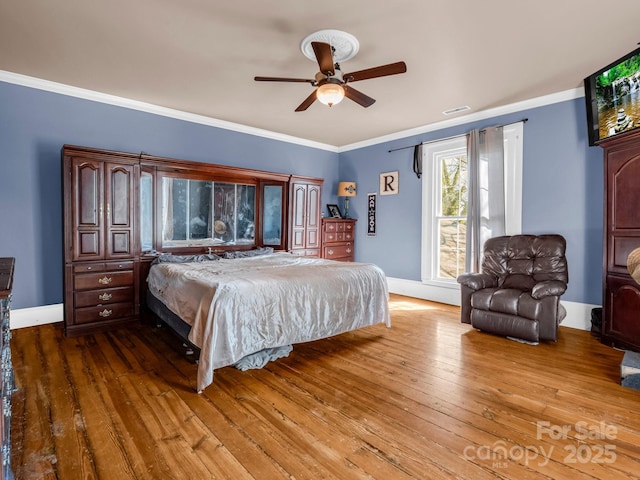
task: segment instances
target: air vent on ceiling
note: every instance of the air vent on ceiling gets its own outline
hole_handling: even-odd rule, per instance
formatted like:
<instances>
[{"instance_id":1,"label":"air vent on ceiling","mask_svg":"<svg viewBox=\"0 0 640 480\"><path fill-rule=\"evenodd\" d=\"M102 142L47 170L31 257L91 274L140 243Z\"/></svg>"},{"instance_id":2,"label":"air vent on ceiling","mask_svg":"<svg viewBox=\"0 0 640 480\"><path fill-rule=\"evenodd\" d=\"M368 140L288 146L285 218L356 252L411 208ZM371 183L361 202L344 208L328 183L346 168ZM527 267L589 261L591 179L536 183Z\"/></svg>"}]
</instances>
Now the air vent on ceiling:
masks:
<instances>
[{"instance_id":1,"label":"air vent on ceiling","mask_svg":"<svg viewBox=\"0 0 640 480\"><path fill-rule=\"evenodd\" d=\"M445 115L450 115L464 111L469 110L470 110L470 107L468 106L460 106L462 107L458 107L441 112Z\"/></svg>"}]
</instances>

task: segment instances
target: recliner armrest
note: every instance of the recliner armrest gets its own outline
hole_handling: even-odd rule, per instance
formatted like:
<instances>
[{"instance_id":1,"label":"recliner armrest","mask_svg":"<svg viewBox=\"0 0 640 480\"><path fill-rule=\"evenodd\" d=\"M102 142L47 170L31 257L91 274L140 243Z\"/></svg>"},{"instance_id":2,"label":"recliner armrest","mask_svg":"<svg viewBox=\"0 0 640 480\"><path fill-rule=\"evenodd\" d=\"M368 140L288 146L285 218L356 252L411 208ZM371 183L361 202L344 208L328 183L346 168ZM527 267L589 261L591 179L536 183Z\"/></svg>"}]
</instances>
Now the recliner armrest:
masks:
<instances>
[{"instance_id":1,"label":"recliner armrest","mask_svg":"<svg viewBox=\"0 0 640 480\"><path fill-rule=\"evenodd\" d=\"M475 291L480 289L487 288L498 287L498 281L497 277L484 273L466 273L457 277L457 282Z\"/></svg>"},{"instance_id":2,"label":"recliner armrest","mask_svg":"<svg viewBox=\"0 0 640 480\"><path fill-rule=\"evenodd\" d=\"M538 300L548 296L560 296L566 291L567 287L566 283L556 280L549 280L547 281L539 282L532 288L531 295L533 298Z\"/></svg>"}]
</instances>

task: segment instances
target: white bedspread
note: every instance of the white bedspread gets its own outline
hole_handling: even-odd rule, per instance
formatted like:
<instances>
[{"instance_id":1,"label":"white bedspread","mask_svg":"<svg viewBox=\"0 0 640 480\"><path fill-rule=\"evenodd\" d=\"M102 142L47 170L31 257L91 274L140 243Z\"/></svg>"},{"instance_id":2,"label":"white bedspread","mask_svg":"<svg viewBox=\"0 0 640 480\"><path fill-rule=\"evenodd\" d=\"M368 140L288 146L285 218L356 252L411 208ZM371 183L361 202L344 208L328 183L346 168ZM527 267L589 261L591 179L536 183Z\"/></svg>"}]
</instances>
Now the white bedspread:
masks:
<instances>
[{"instance_id":1,"label":"white bedspread","mask_svg":"<svg viewBox=\"0 0 640 480\"><path fill-rule=\"evenodd\" d=\"M263 349L324 338L378 323L390 324L387 283L384 273L376 265L299 257L284 252L254 257L191 263L161 263L152 266L148 277L149 290L172 311L192 326L188 339L201 349L196 388L201 391L213 382L213 369L232 365L245 356Z\"/></svg>"}]
</instances>

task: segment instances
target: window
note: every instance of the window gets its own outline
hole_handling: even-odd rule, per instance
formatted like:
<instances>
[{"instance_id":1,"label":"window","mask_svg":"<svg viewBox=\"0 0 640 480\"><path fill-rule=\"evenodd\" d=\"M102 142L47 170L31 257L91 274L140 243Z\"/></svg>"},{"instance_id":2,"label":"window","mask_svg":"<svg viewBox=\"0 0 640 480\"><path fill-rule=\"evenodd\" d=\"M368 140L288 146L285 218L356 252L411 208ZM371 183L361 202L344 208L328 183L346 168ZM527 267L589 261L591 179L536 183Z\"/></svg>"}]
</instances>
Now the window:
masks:
<instances>
[{"instance_id":1,"label":"window","mask_svg":"<svg viewBox=\"0 0 640 480\"><path fill-rule=\"evenodd\" d=\"M423 231L422 282L436 284L454 282L458 275L464 270L466 242L467 166L466 136L428 144L423 150Z\"/></svg>"},{"instance_id":2,"label":"window","mask_svg":"<svg viewBox=\"0 0 640 480\"><path fill-rule=\"evenodd\" d=\"M467 187L467 144L466 135L441 141L425 144L423 148L422 207L422 257L421 278L428 290L427 297L437 301L453 303L451 294L441 289L459 289L456 279L465 269L466 243ZM523 123L519 122L504 127L506 233L511 235L521 233L522 157L522 149ZM460 301L456 298L455 303Z\"/></svg>"}]
</instances>

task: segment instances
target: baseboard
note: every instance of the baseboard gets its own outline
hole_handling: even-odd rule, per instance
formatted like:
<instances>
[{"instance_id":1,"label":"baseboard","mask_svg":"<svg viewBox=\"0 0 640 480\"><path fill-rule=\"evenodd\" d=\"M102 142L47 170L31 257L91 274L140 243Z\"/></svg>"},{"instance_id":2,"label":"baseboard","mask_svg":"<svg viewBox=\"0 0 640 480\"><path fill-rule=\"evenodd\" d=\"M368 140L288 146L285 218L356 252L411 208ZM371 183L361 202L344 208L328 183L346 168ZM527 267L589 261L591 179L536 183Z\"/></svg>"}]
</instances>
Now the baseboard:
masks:
<instances>
[{"instance_id":1,"label":"baseboard","mask_svg":"<svg viewBox=\"0 0 640 480\"><path fill-rule=\"evenodd\" d=\"M591 331L591 310L594 308L601 307L601 305L586 304L561 300L561 302L567 312L566 318L562 321L561 326L583 330Z\"/></svg>"},{"instance_id":2,"label":"baseboard","mask_svg":"<svg viewBox=\"0 0 640 480\"><path fill-rule=\"evenodd\" d=\"M387 277L388 286L391 293L402 295L458 306L460 305L460 295L459 290L439 287L428 286L416 281ZM30 327L63 321L63 303L44 306L11 310L10 317L10 323L11 329ZM561 326L589 331L591 327L591 310L600 306L575 302L561 301L568 313Z\"/></svg>"},{"instance_id":3,"label":"baseboard","mask_svg":"<svg viewBox=\"0 0 640 480\"><path fill-rule=\"evenodd\" d=\"M453 305L460 306L460 290L457 284L451 287L442 287L423 284L422 282L397 278L387 277L388 289L392 293Z\"/></svg>"},{"instance_id":4,"label":"baseboard","mask_svg":"<svg viewBox=\"0 0 640 480\"><path fill-rule=\"evenodd\" d=\"M10 328L14 329L42 325L51 323L62 322L64 317L63 308L63 303L57 304L19 309L12 309L10 312Z\"/></svg>"},{"instance_id":5,"label":"baseboard","mask_svg":"<svg viewBox=\"0 0 640 480\"><path fill-rule=\"evenodd\" d=\"M392 293L458 306L460 306L460 289L437 287L423 284L422 282L396 278L387 277L388 289ZM561 300L561 302L568 313L560 326L590 331L591 327L591 309L601 306Z\"/></svg>"}]
</instances>

